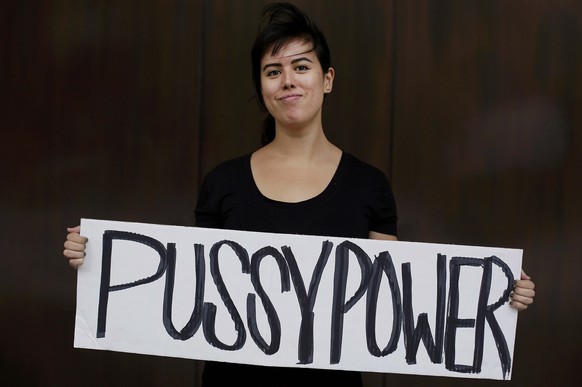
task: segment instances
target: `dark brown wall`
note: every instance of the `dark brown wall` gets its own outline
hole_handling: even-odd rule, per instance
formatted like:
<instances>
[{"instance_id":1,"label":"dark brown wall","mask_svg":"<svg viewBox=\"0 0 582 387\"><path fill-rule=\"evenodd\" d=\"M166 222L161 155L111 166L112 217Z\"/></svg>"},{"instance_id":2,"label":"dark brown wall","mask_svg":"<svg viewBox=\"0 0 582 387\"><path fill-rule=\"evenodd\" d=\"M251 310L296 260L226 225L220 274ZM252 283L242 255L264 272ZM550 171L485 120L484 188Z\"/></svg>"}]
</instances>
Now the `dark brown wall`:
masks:
<instances>
[{"instance_id":1,"label":"dark brown wall","mask_svg":"<svg viewBox=\"0 0 582 387\"><path fill-rule=\"evenodd\" d=\"M219 161L256 149L262 117L252 96L248 53L264 1L151 1L5 0L0 3L0 215L2 241L0 379L5 385L95 385L192 386L200 374L194 361L72 348L75 305L75 274L61 257L66 225L77 225L80 217L191 225L200 177ZM582 229L582 108L582 7L579 1L362 1L295 1L312 15L327 34L336 70L335 90L326 102L324 125L330 138L346 150L378 166L390 175L398 202L402 240L523 248L525 270L534 277L539 290L534 307L519 316L513 378L507 385L541 386L578 384L577 362L581 357L581 324L579 239ZM410 386L466 385L468 380L417 376L366 374L367 385L380 387L400 383ZM474 380L471 385L495 385L500 382Z\"/></svg>"}]
</instances>

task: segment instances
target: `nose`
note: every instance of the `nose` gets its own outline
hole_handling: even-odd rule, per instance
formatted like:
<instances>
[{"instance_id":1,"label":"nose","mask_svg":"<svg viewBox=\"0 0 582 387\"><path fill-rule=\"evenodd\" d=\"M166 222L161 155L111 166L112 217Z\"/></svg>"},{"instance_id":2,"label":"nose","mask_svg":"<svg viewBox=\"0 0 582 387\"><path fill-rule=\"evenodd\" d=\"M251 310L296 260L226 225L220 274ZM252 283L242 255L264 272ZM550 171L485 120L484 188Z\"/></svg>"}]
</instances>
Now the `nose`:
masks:
<instances>
[{"instance_id":1,"label":"nose","mask_svg":"<svg viewBox=\"0 0 582 387\"><path fill-rule=\"evenodd\" d=\"M294 81L293 73L291 72L286 72L285 78L284 79L283 88L286 90L290 89L295 88Z\"/></svg>"}]
</instances>

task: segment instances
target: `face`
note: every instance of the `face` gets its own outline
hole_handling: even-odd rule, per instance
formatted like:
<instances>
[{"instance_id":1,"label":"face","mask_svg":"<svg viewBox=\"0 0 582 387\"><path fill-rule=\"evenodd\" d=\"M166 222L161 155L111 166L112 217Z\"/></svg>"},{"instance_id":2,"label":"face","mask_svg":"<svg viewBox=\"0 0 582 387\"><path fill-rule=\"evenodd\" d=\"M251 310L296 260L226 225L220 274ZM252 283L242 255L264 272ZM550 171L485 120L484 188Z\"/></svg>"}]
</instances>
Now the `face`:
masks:
<instances>
[{"instance_id":1,"label":"face","mask_svg":"<svg viewBox=\"0 0 582 387\"><path fill-rule=\"evenodd\" d=\"M320 123L324 94L331 92L333 84L334 72L333 68L323 71L312 45L301 40L292 40L283 46L276 55L272 55L271 50L267 50L261 61L261 81L262 95L266 106L269 112L275 119L278 125L283 125L287 127L304 127L314 123Z\"/></svg>"}]
</instances>

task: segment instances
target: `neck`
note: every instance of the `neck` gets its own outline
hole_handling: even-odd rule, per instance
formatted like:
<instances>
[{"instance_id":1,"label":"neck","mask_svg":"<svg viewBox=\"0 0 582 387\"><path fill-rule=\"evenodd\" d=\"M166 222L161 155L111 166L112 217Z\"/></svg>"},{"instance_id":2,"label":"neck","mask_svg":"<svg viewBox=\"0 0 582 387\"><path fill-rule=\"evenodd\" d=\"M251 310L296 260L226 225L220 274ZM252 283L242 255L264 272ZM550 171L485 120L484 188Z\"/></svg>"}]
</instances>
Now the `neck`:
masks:
<instances>
[{"instance_id":1,"label":"neck","mask_svg":"<svg viewBox=\"0 0 582 387\"><path fill-rule=\"evenodd\" d=\"M278 125L276 131L276 135L273 141L267 145L271 152L275 152L285 157L292 158L306 158L310 159L315 158L319 155L324 155L328 151L335 147L327 138L324 133L321 125L315 128L289 129Z\"/></svg>"}]
</instances>

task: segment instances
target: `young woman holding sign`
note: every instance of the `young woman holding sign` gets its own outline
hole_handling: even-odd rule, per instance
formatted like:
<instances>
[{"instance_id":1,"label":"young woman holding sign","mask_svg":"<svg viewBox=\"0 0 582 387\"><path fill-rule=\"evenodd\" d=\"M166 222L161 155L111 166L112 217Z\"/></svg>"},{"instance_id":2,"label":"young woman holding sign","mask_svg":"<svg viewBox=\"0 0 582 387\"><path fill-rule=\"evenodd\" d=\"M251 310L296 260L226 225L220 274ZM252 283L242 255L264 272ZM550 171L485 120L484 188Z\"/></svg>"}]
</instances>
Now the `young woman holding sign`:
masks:
<instances>
[{"instance_id":1,"label":"young woman holding sign","mask_svg":"<svg viewBox=\"0 0 582 387\"><path fill-rule=\"evenodd\" d=\"M252 153L220 164L204 178L196 209L196 226L252 231L289 233L396 240L397 220L395 201L387 178L381 171L344 152L327 139L322 125L322 111L325 95L332 91L335 73L331 65L330 54L324 35L301 10L287 3L276 3L266 7L263 22L252 49L252 70L257 99L262 108L268 113L262 147ZM234 384L244 380L254 385L298 386L324 382L329 385L362 386L359 372L295 368L265 367L207 361L203 376L204 386L221 386ZM78 227L69 228L64 253L72 267L77 267L83 263L86 238L80 235ZM534 300L534 283L522 272L522 278L516 282L511 303L518 310L526 309Z\"/></svg>"}]
</instances>

